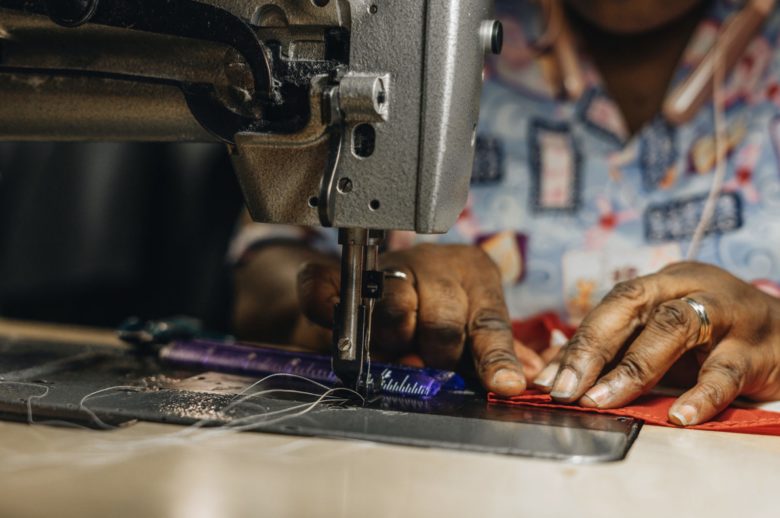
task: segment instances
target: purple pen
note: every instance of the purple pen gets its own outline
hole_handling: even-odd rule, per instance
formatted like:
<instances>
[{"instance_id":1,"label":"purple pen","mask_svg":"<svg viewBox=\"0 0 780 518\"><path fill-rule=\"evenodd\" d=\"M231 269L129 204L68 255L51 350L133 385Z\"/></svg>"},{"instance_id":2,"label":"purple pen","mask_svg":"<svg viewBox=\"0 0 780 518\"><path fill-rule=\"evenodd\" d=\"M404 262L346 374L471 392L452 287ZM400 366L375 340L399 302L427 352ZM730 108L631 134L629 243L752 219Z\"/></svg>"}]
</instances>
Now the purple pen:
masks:
<instances>
[{"instance_id":1,"label":"purple pen","mask_svg":"<svg viewBox=\"0 0 780 518\"><path fill-rule=\"evenodd\" d=\"M191 341L177 341L161 349L160 356L164 361L176 365L251 376L263 376L276 373L295 374L331 386L339 382L332 370L330 357L319 355L205 340L193 340ZM371 365L371 375L368 381L379 380L380 393L389 395L425 399L433 397L441 390L461 390L464 386L463 378L452 372L375 363Z\"/></svg>"}]
</instances>

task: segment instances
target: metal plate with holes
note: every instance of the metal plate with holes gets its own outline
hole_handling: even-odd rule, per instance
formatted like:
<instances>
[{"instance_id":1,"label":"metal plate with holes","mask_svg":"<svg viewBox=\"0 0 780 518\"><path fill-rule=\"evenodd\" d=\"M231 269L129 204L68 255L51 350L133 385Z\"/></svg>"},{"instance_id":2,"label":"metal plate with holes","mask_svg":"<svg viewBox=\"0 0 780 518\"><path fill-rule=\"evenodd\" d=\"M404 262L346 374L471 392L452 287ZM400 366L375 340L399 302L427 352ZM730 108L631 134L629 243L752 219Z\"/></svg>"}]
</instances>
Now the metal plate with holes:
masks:
<instances>
[{"instance_id":1,"label":"metal plate with holes","mask_svg":"<svg viewBox=\"0 0 780 518\"><path fill-rule=\"evenodd\" d=\"M277 419L253 419L258 415L298 407L315 400L312 396L283 393L261 395L225 411L237 394L253 383L252 379L221 374L171 370L151 356L140 356L119 348L4 339L0 336L0 418L38 422L65 421L98 427L96 420L79 404L85 395L112 386L133 386L135 390L116 389L89 399L84 405L105 424L119 425L138 420L175 423L185 425L207 418L210 425L237 425L252 417L253 431L371 441L395 444L536 457L583 463L622 460L642 426L640 422L632 419L565 411L488 405L483 396L470 392L443 394L429 401L409 400L383 397L368 402L365 406L341 401L319 405L303 415ZM313 386L289 380L263 383L263 389L311 390Z\"/></svg>"}]
</instances>

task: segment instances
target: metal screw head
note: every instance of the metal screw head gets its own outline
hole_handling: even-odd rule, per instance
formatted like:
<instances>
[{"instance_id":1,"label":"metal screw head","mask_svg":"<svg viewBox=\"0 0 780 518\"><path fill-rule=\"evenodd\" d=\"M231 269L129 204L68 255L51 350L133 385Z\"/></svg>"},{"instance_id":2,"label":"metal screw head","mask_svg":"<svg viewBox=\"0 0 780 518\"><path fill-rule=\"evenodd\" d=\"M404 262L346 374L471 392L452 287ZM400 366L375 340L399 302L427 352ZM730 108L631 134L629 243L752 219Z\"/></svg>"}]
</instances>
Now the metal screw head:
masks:
<instances>
[{"instance_id":1,"label":"metal screw head","mask_svg":"<svg viewBox=\"0 0 780 518\"><path fill-rule=\"evenodd\" d=\"M351 192L353 188L353 184L350 178L344 177L339 180L337 186L338 191L343 194L347 194Z\"/></svg>"},{"instance_id":2,"label":"metal screw head","mask_svg":"<svg viewBox=\"0 0 780 518\"><path fill-rule=\"evenodd\" d=\"M340 351L344 352L349 350L351 343L350 339L345 337L340 339L337 346Z\"/></svg>"},{"instance_id":3,"label":"metal screw head","mask_svg":"<svg viewBox=\"0 0 780 518\"><path fill-rule=\"evenodd\" d=\"M492 20L488 21L484 21L480 29L480 33L483 45L486 53L500 54L503 47L503 24L498 20Z\"/></svg>"}]
</instances>

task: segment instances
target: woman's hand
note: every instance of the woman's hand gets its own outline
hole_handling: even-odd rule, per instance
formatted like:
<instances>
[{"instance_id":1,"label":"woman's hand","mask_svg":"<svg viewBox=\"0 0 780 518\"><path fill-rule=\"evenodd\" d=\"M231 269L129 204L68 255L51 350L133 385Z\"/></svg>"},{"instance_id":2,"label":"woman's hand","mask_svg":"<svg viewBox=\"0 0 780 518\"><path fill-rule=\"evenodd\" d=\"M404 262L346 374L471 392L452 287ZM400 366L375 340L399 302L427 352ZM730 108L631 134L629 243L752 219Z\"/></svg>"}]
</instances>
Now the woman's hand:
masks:
<instances>
[{"instance_id":1,"label":"woman's hand","mask_svg":"<svg viewBox=\"0 0 780 518\"><path fill-rule=\"evenodd\" d=\"M380 259L381 269L402 271L407 279L386 278L384 295L375 307L372 331L372 354L394 360L412 354L418 354L427 366L454 370L466 349L470 348L478 375L487 389L503 395L521 394L526 387L523 362L526 374L534 376L544 364L536 353L514 342L498 269L491 259L478 247L456 245L422 245L406 250L384 254ZM333 265L309 263L300 271L298 297L304 314L320 326L331 327L339 292L339 269Z\"/></svg>"},{"instance_id":2,"label":"woman's hand","mask_svg":"<svg viewBox=\"0 0 780 518\"><path fill-rule=\"evenodd\" d=\"M687 262L672 265L655 274L618 284L585 319L569 343L535 381L540 388L548 390L557 401L578 402L587 407L611 408L623 406L649 390L667 375L691 388L678 399L669 411L669 421L684 426L702 423L714 417L741 394L757 400L780 399L780 301L718 268L710 265ZM701 344L701 320L694 307L682 298L689 298L703 306L711 323L711 340Z\"/></svg>"}]
</instances>

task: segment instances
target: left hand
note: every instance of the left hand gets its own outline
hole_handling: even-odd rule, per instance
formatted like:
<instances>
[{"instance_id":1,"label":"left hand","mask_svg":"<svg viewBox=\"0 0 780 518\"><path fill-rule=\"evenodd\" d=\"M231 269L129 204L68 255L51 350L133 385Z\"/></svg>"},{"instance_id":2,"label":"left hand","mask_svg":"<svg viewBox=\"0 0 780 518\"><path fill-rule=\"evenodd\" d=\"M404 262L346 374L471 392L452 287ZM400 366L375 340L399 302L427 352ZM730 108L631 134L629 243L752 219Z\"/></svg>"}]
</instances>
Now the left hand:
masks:
<instances>
[{"instance_id":1,"label":"left hand","mask_svg":"<svg viewBox=\"0 0 780 518\"><path fill-rule=\"evenodd\" d=\"M586 407L613 408L625 405L652 388L667 374L677 374L676 379L691 388L676 400L668 413L671 423L685 426L698 424L713 418L738 396L745 395L757 400L780 399L780 301L719 268L701 263L684 262L671 265L657 273L618 284L585 319L569 343L535 381L540 388L550 392L554 399L565 402L577 402ZM699 343L701 322L695 310L681 298L690 298L703 305L711 323L711 339L705 344Z\"/></svg>"}]
</instances>

